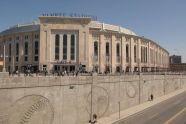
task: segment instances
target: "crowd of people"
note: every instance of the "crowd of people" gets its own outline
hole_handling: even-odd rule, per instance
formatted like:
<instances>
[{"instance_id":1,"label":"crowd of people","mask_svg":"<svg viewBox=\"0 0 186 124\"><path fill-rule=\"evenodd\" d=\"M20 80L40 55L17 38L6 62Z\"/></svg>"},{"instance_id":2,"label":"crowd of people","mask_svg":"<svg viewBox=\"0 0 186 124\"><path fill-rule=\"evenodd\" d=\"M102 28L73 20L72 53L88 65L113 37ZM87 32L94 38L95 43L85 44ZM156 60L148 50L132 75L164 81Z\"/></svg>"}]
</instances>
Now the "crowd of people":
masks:
<instances>
[{"instance_id":1,"label":"crowd of people","mask_svg":"<svg viewBox=\"0 0 186 124\"><path fill-rule=\"evenodd\" d=\"M84 72L76 71L72 71L70 72L65 70L63 71L54 71L48 72L47 70L41 71L33 71L28 69L26 70L20 71L20 72L17 70L13 72L9 72L10 77L11 76L16 76L14 75L18 76L22 75L27 76L34 76L32 75L40 76L38 75L43 76L52 76L50 75L55 76L78 76L78 75L83 73Z\"/></svg>"},{"instance_id":2,"label":"crowd of people","mask_svg":"<svg viewBox=\"0 0 186 124\"><path fill-rule=\"evenodd\" d=\"M53 71L52 74L54 76L70 76L68 75L78 76L79 72L80 71L75 71L69 72L65 70L63 71Z\"/></svg>"}]
</instances>

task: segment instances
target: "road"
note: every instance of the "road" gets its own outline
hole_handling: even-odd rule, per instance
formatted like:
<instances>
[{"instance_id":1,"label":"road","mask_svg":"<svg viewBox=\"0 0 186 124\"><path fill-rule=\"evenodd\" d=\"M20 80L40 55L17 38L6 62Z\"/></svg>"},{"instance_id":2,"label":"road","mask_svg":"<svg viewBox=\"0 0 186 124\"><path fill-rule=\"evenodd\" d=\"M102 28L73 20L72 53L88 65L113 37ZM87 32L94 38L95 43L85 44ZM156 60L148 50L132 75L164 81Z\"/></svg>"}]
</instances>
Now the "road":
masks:
<instances>
[{"instance_id":1,"label":"road","mask_svg":"<svg viewBox=\"0 0 186 124\"><path fill-rule=\"evenodd\" d=\"M158 104L141 112L124 119L114 124L186 124L186 92L183 93L178 95L172 98Z\"/></svg>"}]
</instances>

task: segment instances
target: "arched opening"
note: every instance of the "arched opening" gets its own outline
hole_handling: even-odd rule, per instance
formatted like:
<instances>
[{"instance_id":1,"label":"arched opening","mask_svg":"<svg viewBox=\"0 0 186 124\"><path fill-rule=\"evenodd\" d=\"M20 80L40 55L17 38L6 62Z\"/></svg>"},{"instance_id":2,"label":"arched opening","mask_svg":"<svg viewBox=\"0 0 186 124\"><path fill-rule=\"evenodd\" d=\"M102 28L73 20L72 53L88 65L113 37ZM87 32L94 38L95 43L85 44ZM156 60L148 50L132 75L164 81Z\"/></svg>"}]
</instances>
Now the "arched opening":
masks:
<instances>
[{"instance_id":1,"label":"arched opening","mask_svg":"<svg viewBox=\"0 0 186 124\"><path fill-rule=\"evenodd\" d=\"M126 48L126 62L129 62L129 45L127 43Z\"/></svg>"},{"instance_id":2,"label":"arched opening","mask_svg":"<svg viewBox=\"0 0 186 124\"><path fill-rule=\"evenodd\" d=\"M119 66L116 67L116 72L119 73L121 72L121 67Z\"/></svg>"},{"instance_id":3,"label":"arched opening","mask_svg":"<svg viewBox=\"0 0 186 124\"><path fill-rule=\"evenodd\" d=\"M74 60L75 58L75 35L71 35L71 60Z\"/></svg>"},{"instance_id":4,"label":"arched opening","mask_svg":"<svg viewBox=\"0 0 186 124\"><path fill-rule=\"evenodd\" d=\"M63 60L67 60L67 35L65 33L63 36Z\"/></svg>"},{"instance_id":5,"label":"arched opening","mask_svg":"<svg viewBox=\"0 0 186 124\"><path fill-rule=\"evenodd\" d=\"M106 56L109 56L110 52L109 48L110 49L109 47L109 43L107 41L106 46Z\"/></svg>"},{"instance_id":6,"label":"arched opening","mask_svg":"<svg viewBox=\"0 0 186 124\"><path fill-rule=\"evenodd\" d=\"M137 53L136 44L134 47L134 61L136 64L137 60Z\"/></svg>"},{"instance_id":7,"label":"arched opening","mask_svg":"<svg viewBox=\"0 0 186 124\"><path fill-rule=\"evenodd\" d=\"M94 61L98 61L98 42L96 40L94 43Z\"/></svg>"},{"instance_id":8,"label":"arched opening","mask_svg":"<svg viewBox=\"0 0 186 124\"><path fill-rule=\"evenodd\" d=\"M60 42L59 44L60 38L61 37L57 34L55 37L55 60L59 60L59 46Z\"/></svg>"},{"instance_id":9,"label":"arched opening","mask_svg":"<svg viewBox=\"0 0 186 124\"><path fill-rule=\"evenodd\" d=\"M120 62L120 44L118 42L116 45L116 52L117 62Z\"/></svg>"},{"instance_id":10,"label":"arched opening","mask_svg":"<svg viewBox=\"0 0 186 124\"><path fill-rule=\"evenodd\" d=\"M96 40L94 43L94 56L98 56L98 42Z\"/></svg>"}]
</instances>

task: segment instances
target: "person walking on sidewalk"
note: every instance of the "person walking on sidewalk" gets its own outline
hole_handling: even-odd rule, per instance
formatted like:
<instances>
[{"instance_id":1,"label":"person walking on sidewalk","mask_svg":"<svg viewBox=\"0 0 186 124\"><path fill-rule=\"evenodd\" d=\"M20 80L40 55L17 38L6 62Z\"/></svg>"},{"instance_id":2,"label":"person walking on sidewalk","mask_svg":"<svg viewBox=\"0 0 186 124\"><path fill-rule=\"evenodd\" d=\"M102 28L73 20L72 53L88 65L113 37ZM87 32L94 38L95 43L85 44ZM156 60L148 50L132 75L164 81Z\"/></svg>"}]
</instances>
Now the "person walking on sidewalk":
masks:
<instances>
[{"instance_id":1,"label":"person walking on sidewalk","mask_svg":"<svg viewBox=\"0 0 186 124\"><path fill-rule=\"evenodd\" d=\"M152 102L154 97L153 94L150 95L151 100Z\"/></svg>"}]
</instances>

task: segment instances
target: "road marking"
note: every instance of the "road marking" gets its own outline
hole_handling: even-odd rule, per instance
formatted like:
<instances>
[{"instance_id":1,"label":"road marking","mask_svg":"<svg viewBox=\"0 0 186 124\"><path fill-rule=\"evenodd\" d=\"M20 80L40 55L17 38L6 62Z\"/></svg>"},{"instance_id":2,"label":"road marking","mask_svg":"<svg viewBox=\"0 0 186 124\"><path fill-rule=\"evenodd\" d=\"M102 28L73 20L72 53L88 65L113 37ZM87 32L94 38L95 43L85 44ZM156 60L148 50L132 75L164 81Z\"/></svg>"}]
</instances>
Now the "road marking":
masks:
<instances>
[{"instance_id":1,"label":"road marking","mask_svg":"<svg viewBox=\"0 0 186 124\"><path fill-rule=\"evenodd\" d=\"M186 108L183 108L183 109L173 116L163 124L170 124L170 122L171 122L184 112L186 111Z\"/></svg>"},{"instance_id":2,"label":"road marking","mask_svg":"<svg viewBox=\"0 0 186 124\"><path fill-rule=\"evenodd\" d=\"M173 105L177 105L181 103L182 101L183 100L179 100L175 102L174 101Z\"/></svg>"},{"instance_id":3,"label":"road marking","mask_svg":"<svg viewBox=\"0 0 186 124\"><path fill-rule=\"evenodd\" d=\"M148 119L151 120L157 116L158 115L160 114L158 113L154 114Z\"/></svg>"}]
</instances>

